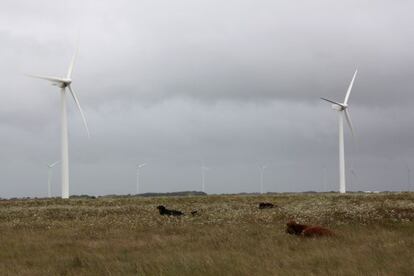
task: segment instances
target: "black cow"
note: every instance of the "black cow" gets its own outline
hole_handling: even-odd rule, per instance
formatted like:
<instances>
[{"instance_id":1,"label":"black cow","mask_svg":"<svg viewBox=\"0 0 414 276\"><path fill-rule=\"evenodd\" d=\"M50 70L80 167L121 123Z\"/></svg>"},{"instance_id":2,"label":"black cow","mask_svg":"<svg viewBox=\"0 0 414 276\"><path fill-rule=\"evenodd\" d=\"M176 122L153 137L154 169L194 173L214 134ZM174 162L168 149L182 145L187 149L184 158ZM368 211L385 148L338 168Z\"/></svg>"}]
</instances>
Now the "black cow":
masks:
<instances>
[{"instance_id":1,"label":"black cow","mask_svg":"<svg viewBox=\"0 0 414 276\"><path fill-rule=\"evenodd\" d=\"M259 203L259 209L267 209L274 208L274 205L271 203L266 202L263 202Z\"/></svg>"},{"instance_id":2,"label":"black cow","mask_svg":"<svg viewBox=\"0 0 414 276\"><path fill-rule=\"evenodd\" d=\"M156 208L159 210L160 215L177 216L181 216L185 214L180 211L174 210L170 210L163 206L164 205L160 205Z\"/></svg>"}]
</instances>

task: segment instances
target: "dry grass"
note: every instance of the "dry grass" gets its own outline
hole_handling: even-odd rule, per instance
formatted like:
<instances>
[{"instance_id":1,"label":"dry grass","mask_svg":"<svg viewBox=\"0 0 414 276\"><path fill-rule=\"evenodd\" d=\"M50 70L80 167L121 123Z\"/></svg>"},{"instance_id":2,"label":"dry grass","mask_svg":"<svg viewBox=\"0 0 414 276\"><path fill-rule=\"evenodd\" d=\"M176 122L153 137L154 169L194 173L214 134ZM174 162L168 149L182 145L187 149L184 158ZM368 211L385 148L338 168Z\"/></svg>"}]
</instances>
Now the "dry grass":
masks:
<instances>
[{"instance_id":1,"label":"dry grass","mask_svg":"<svg viewBox=\"0 0 414 276\"><path fill-rule=\"evenodd\" d=\"M342 275L414 275L414 194L357 194L342 196L334 194L244 196L222 196L163 198L122 198L27 200L14 200L0 201L0 275L7 275L319 275L323 274ZM338 233L335 238L305 239L284 234L285 223L292 218L304 223L325 225ZM160 204L189 213L194 209L200 210L198 215L179 218L161 217L155 207ZM276 209L258 210L257 203L261 201L268 201L278 205Z\"/></svg>"}]
</instances>

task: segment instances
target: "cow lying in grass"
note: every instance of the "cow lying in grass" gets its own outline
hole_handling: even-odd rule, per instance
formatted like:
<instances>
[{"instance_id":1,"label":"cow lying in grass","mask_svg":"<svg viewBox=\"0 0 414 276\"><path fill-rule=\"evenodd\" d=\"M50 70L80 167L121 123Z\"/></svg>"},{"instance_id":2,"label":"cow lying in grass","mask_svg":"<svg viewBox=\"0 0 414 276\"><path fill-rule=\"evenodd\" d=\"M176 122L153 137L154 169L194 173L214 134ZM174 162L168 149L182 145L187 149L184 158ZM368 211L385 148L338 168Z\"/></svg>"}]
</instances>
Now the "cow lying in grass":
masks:
<instances>
[{"instance_id":1,"label":"cow lying in grass","mask_svg":"<svg viewBox=\"0 0 414 276\"><path fill-rule=\"evenodd\" d=\"M334 234L331 230L324 228L320 226L312 226L301 224L296 223L295 221L289 221L287 224L286 232L293 235L300 235L306 237L316 237L333 236Z\"/></svg>"},{"instance_id":2,"label":"cow lying in grass","mask_svg":"<svg viewBox=\"0 0 414 276\"><path fill-rule=\"evenodd\" d=\"M159 210L160 215L177 216L181 216L185 214L180 211L174 210L170 210L163 206L164 205L160 205L156 208Z\"/></svg>"},{"instance_id":3,"label":"cow lying in grass","mask_svg":"<svg viewBox=\"0 0 414 276\"><path fill-rule=\"evenodd\" d=\"M263 202L259 203L259 209L267 209L274 208L274 205L271 203L266 202Z\"/></svg>"},{"instance_id":4,"label":"cow lying in grass","mask_svg":"<svg viewBox=\"0 0 414 276\"><path fill-rule=\"evenodd\" d=\"M310 226L307 225L299 224L294 221L289 221L287 224L286 233L294 235L301 235L306 228Z\"/></svg>"}]
</instances>

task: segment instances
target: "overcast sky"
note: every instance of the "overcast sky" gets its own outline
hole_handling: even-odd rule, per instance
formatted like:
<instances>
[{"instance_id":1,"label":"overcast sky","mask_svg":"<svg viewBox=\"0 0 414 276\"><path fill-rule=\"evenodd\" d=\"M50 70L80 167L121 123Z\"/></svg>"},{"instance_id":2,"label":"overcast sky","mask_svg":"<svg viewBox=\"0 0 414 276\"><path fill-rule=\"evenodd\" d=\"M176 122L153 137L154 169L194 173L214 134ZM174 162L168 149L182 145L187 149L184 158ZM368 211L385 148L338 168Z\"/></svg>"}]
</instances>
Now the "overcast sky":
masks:
<instances>
[{"instance_id":1,"label":"overcast sky","mask_svg":"<svg viewBox=\"0 0 414 276\"><path fill-rule=\"evenodd\" d=\"M45 196L47 192L47 164L60 159L60 91L45 81L24 77L24 73L64 76L79 39L79 54L73 73L73 88L78 94L92 134L89 140L72 99L68 97L69 120L70 194L90 194L94 195L135 193L136 164L148 162L141 172L141 192L166 192L201 189L201 160L211 169L206 172L206 192L211 193L259 192L259 165L266 164L265 191L279 192L315 190L338 190L338 115L319 96L342 101L355 69L359 70L349 102L357 140L354 144L349 129L345 131L348 190L407 190L409 168L414 169L414 94L414 19L412 15L414 2L401 0L377 1L360 0L342 1L207 0L85 1L40 0L36 1L2 0L0 6L0 197ZM60 195L60 167L56 166L53 177L53 195Z\"/></svg>"}]
</instances>

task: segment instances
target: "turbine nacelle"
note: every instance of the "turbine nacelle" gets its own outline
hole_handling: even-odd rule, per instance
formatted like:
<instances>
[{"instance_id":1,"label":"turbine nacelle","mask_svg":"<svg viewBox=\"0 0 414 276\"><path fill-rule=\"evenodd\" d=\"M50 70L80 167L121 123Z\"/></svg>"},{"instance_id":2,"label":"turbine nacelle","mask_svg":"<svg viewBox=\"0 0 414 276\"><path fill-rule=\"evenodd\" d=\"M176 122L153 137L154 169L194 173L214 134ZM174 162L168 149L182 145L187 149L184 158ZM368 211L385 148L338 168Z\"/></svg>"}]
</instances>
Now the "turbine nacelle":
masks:
<instances>
[{"instance_id":1,"label":"turbine nacelle","mask_svg":"<svg viewBox=\"0 0 414 276\"><path fill-rule=\"evenodd\" d=\"M55 86L59 87L60 88L65 88L69 86L72 82L72 80L70 79L63 79L59 81L52 81L52 85Z\"/></svg>"},{"instance_id":2,"label":"turbine nacelle","mask_svg":"<svg viewBox=\"0 0 414 276\"><path fill-rule=\"evenodd\" d=\"M346 103L342 103L331 100L324 98L320 98L323 100L327 102L332 103L332 109L339 111L342 111L349 107L348 106Z\"/></svg>"},{"instance_id":3,"label":"turbine nacelle","mask_svg":"<svg viewBox=\"0 0 414 276\"><path fill-rule=\"evenodd\" d=\"M147 165L147 163L144 163L139 165L138 164L137 169L139 169Z\"/></svg>"},{"instance_id":4,"label":"turbine nacelle","mask_svg":"<svg viewBox=\"0 0 414 276\"><path fill-rule=\"evenodd\" d=\"M263 171L266 169L267 169L268 166L267 165L263 165L258 168Z\"/></svg>"},{"instance_id":5,"label":"turbine nacelle","mask_svg":"<svg viewBox=\"0 0 414 276\"><path fill-rule=\"evenodd\" d=\"M333 105L331 106L333 110L339 111L343 111L347 108L349 107L346 105L331 104Z\"/></svg>"}]
</instances>

